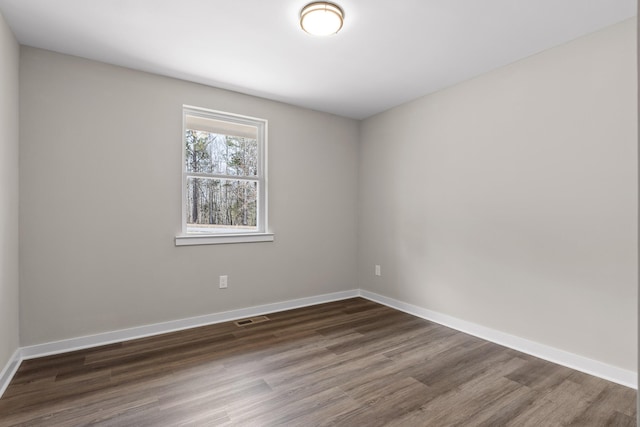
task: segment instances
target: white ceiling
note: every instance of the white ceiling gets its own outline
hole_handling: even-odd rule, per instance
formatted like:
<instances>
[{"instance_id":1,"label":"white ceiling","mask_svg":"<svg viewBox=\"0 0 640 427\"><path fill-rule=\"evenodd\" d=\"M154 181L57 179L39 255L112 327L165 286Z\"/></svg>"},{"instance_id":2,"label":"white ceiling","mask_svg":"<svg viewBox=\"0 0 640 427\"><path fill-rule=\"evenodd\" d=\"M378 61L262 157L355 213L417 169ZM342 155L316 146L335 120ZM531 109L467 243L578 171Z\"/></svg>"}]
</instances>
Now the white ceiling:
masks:
<instances>
[{"instance_id":1,"label":"white ceiling","mask_svg":"<svg viewBox=\"0 0 640 427\"><path fill-rule=\"evenodd\" d=\"M298 15L306 0L0 0L0 10L16 35L20 43L259 96L358 119L366 117L634 16L637 12L635 0L335 0L345 10L345 24L340 34L325 38L315 38L298 29Z\"/></svg>"}]
</instances>

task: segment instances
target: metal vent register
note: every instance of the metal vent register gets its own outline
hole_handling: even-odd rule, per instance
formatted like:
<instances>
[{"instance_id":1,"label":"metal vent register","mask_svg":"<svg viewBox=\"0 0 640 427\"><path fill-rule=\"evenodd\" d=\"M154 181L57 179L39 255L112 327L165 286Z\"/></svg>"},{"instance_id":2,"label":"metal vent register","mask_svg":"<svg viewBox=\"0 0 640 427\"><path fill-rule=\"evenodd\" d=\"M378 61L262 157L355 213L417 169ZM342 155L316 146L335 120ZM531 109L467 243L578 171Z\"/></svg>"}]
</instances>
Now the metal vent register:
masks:
<instances>
[{"instance_id":1,"label":"metal vent register","mask_svg":"<svg viewBox=\"0 0 640 427\"><path fill-rule=\"evenodd\" d=\"M254 324L259 323L265 322L271 320L266 316L258 316L256 317L248 318L235 321L234 323L238 326L241 327Z\"/></svg>"}]
</instances>

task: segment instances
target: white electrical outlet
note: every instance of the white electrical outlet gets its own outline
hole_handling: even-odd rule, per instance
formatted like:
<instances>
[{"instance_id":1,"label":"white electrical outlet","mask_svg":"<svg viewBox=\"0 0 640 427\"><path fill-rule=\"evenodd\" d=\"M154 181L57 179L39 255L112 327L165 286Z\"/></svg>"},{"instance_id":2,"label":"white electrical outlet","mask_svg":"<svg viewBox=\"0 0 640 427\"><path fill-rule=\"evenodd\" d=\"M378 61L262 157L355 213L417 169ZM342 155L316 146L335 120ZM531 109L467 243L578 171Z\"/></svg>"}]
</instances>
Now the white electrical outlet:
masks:
<instances>
[{"instance_id":1,"label":"white electrical outlet","mask_svg":"<svg viewBox=\"0 0 640 427\"><path fill-rule=\"evenodd\" d=\"M222 289L226 289L228 286L228 276L226 275L223 275L219 276L219 288Z\"/></svg>"},{"instance_id":2,"label":"white electrical outlet","mask_svg":"<svg viewBox=\"0 0 640 427\"><path fill-rule=\"evenodd\" d=\"M375 265L375 275L377 276L381 276L381 266L379 265Z\"/></svg>"}]
</instances>

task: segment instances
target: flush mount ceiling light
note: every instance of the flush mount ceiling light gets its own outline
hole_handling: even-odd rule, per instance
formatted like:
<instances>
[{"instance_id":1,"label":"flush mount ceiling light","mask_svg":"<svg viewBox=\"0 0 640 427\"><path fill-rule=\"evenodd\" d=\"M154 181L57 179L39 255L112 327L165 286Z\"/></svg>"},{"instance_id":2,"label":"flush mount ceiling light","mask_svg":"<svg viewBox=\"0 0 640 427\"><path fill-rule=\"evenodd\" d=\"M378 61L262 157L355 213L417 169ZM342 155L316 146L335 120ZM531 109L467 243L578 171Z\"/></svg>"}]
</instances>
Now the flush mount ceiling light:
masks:
<instances>
[{"instance_id":1,"label":"flush mount ceiling light","mask_svg":"<svg viewBox=\"0 0 640 427\"><path fill-rule=\"evenodd\" d=\"M337 33L342 27L344 14L341 8L333 3L325 2L315 2L309 4L302 9L300 16L300 24L302 29L307 33L318 36L327 36Z\"/></svg>"}]
</instances>

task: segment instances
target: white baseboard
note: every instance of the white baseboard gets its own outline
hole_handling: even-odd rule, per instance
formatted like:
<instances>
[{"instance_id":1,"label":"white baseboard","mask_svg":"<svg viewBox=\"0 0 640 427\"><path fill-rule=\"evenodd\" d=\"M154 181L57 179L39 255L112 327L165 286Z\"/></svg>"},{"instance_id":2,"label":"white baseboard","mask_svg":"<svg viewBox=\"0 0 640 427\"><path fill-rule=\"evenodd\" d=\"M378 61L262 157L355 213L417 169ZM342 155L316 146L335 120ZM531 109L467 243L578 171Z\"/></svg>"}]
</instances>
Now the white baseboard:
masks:
<instances>
[{"instance_id":1,"label":"white baseboard","mask_svg":"<svg viewBox=\"0 0 640 427\"><path fill-rule=\"evenodd\" d=\"M0 398L2 396L19 367L22 359L21 356L21 349L18 348L14 353L0 373Z\"/></svg>"},{"instance_id":2,"label":"white baseboard","mask_svg":"<svg viewBox=\"0 0 640 427\"><path fill-rule=\"evenodd\" d=\"M46 356L94 347L187 329L235 320L308 306L351 298L359 295L359 290L351 290L280 302L222 312L148 325L87 336L28 346L21 349L21 355L23 360Z\"/></svg>"},{"instance_id":3,"label":"white baseboard","mask_svg":"<svg viewBox=\"0 0 640 427\"><path fill-rule=\"evenodd\" d=\"M360 290L360 296L370 300L413 315L489 341L554 363L592 375L638 390L638 378L636 372L620 368L562 350L499 331L437 312L420 307L364 290Z\"/></svg>"},{"instance_id":4,"label":"white baseboard","mask_svg":"<svg viewBox=\"0 0 640 427\"><path fill-rule=\"evenodd\" d=\"M240 309L109 332L23 347L18 349L0 373L0 398L23 360L89 348L187 329L298 308L361 296L370 300L390 307L522 352L623 385L637 389L638 385L636 373L528 340L423 308L364 290L351 290Z\"/></svg>"}]
</instances>

